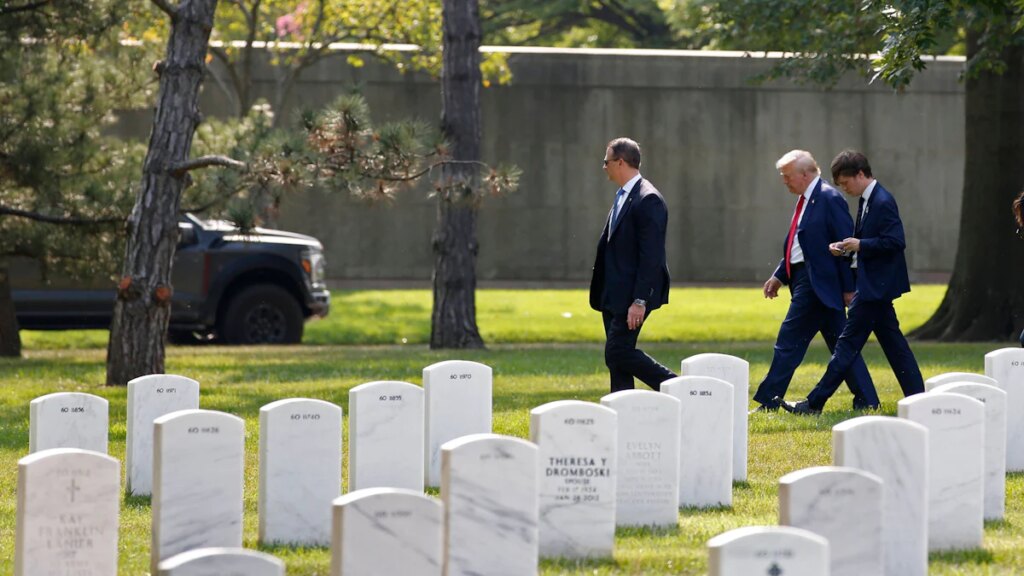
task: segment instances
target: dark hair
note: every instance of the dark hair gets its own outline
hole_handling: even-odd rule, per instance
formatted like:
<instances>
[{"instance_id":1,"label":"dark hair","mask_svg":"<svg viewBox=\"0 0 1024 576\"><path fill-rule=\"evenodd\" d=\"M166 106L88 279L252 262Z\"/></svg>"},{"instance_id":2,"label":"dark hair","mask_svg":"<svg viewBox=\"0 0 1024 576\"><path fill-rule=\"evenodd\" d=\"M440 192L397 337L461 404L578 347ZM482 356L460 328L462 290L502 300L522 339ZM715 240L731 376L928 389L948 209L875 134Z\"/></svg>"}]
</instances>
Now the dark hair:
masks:
<instances>
[{"instance_id":1,"label":"dark hair","mask_svg":"<svg viewBox=\"0 0 1024 576\"><path fill-rule=\"evenodd\" d=\"M1012 203L1012 208L1014 216L1019 228L1024 228L1024 191L1022 191Z\"/></svg>"},{"instance_id":2,"label":"dark hair","mask_svg":"<svg viewBox=\"0 0 1024 576\"><path fill-rule=\"evenodd\" d=\"M639 144L631 139L622 137L614 139L608 143L607 147L611 152L611 158L608 160L620 159L633 168L639 169L641 162L641 153Z\"/></svg>"},{"instance_id":3,"label":"dark hair","mask_svg":"<svg viewBox=\"0 0 1024 576\"><path fill-rule=\"evenodd\" d=\"M870 165L865 155L850 148L839 153L831 162L831 171L834 183L840 176L853 177L862 171L865 177L872 177L872 173Z\"/></svg>"}]
</instances>

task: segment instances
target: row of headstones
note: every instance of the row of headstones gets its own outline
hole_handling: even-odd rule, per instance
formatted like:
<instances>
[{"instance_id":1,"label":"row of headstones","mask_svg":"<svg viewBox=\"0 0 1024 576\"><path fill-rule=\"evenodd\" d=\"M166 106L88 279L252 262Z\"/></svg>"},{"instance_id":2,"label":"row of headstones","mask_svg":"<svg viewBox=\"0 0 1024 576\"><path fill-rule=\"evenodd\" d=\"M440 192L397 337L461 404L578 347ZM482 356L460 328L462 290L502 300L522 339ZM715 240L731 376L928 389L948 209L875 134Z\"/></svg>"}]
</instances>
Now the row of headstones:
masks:
<instances>
[{"instance_id":1,"label":"row of headstones","mask_svg":"<svg viewBox=\"0 0 1024 576\"><path fill-rule=\"evenodd\" d=\"M423 388L416 391L396 385L393 393L382 388L371 392L358 386L350 397L364 406L374 403L390 403L389 409L377 411L384 418L400 418L409 413L422 413L424 436L423 473L426 486L437 487L440 480L440 446L449 440L470 434L491 432L492 372L490 367L475 362L445 361L423 369ZM152 490L152 423L156 418L178 410L199 408L199 383L191 379L169 375L152 375L135 379L128 384L126 465L128 493L135 495L149 495ZM58 393L37 398L30 405L30 452L59 447L74 447L107 453L108 404L105 399L92 395L76 393ZM733 480L745 481L747 473L747 401L749 385L749 365L744 359L722 354L700 354L681 361L681 375L717 377L731 384L734 390ZM364 487L362 476L354 479L353 489Z\"/></svg>"},{"instance_id":2,"label":"row of headstones","mask_svg":"<svg viewBox=\"0 0 1024 576\"><path fill-rule=\"evenodd\" d=\"M587 491L585 490L581 490L582 494L580 494L581 498L581 499L585 499L587 496ZM200 429L196 430L196 434L202 434L202 428L198 428ZM69 490L71 490L72 497L74 497L74 491L71 487ZM986 365L988 360L986 357ZM538 428L542 427L539 424ZM533 434L537 434L535 433L530 433ZM636 446L633 447L636 448ZM586 474L586 472L583 473ZM651 393L646 393L649 394ZM656 396L658 395L653 395ZM991 476L993 475L988 475ZM564 503L563 501L562 504Z\"/></svg>"},{"instance_id":3,"label":"row of headstones","mask_svg":"<svg viewBox=\"0 0 1024 576\"><path fill-rule=\"evenodd\" d=\"M616 525L676 525L679 502L693 506L731 504L732 386L716 378L683 376L665 384L666 394L643 391L626 391L606 396L600 404L564 400L535 409L531 416L531 435L540 447L545 466L540 505L545 528L545 556L611 556ZM198 546L227 545L241 537L242 492L244 461L244 421L229 414L195 409L176 411L154 420L154 474L152 507L154 568L159 559ZM341 407L320 400L288 399L261 407L259 523L260 542L323 545L330 540L330 503L339 492ZM355 474L359 453L379 453L373 464L386 483L387 464L404 451L391 442L419 445L416 423L390 417L373 407L393 405L400 398L381 389L398 387L397 391L414 398L418 388L408 383L378 383L353 388L350 441L363 449L349 451Z\"/></svg>"},{"instance_id":4,"label":"row of headstones","mask_svg":"<svg viewBox=\"0 0 1024 576\"><path fill-rule=\"evenodd\" d=\"M927 575L929 551L965 550L982 547L985 520L1001 520L1005 514L1006 435L1007 394L990 378L975 374L949 373L927 380L925 393L900 400L897 417L869 416L848 420L833 427L833 466L798 470L779 480L779 527L748 527L728 532L708 541L710 576L765 574L856 576L867 574Z\"/></svg>"}]
</instances>

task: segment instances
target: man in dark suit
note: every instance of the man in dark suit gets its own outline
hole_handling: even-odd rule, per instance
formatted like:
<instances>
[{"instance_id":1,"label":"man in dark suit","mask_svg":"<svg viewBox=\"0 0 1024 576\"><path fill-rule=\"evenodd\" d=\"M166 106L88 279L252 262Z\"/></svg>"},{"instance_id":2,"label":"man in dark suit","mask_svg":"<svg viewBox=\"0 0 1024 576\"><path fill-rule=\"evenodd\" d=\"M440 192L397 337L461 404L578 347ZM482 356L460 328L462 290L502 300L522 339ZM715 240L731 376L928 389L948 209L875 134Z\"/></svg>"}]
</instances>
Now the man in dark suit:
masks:
<instances>
[{"instance_id":1,"label":"man in dark suit","mask_svg":"<svg viewBox=\"0 0 1024 576\"><path fill-rule=\"evenodd\" d=\"M818 165L810 153L802 150L792 150L777 161L776 166L788 190L799 197L783 247L783 256L778 266L763 288L764 297L771 299L776 298L783 283L790 286L791 302L785 319L780 327L769 372L759 386L753 399L762 405L755 411L774 411L778 409L796 369L802 361L812 338L820 332L830 351L834 351L836 342L846 323L845 307L852 300L855 291L853 274L848 264L830 255L828 246L832 243L851 236L854 228L848 205L838 191L821 179ZM858 355L844 378L853 395L853 408L858 409L877 408L879 401L872 381L863 360Z\"/></svg>"},{"instance_id":2,"label":"man in dark suit","mask_svg":"<svg viewBox=\"0 0 1024 576\"><path fill-rule=\"evenodd\" d=\"M805 400L795 403L784 402L783 407L788 411L801 414L817 414L837 388L841 379L859 355L870 334L874 333L893 370L905 396L924 392L923 379L915 358L900 328L892 301L911 290L904 253L906 245L904 231L896 202L892 195L874 179L867 158L859 152L847 150L836 156L831 166L834 181L847 194L860 198L854 236L832 244L830 250L834 256L844 257L852 255L852 265L855 269L857 292L850 307L847 324L839 339L825 374Z\"/></svg>"},{"instance_id":3,"label":"man in dark suit","mask_svg":"<svg viewBox=\"0 0 1024 576\"><path fill-rule=\"evenodd\" d=\"M640 175L641 158L639 145L629 138L618 138L608 144L603 162L607 178L619 186L599 241L590 289L590 306L602 314L606 335L605 362L610 372L611 392L633 389L635 376L657 392L662 382L677 375L636 348L639 332L648 314L668 302L670 280L665 255L667 209L664 199L657 189Z\"/></svg>"}]
</instances>

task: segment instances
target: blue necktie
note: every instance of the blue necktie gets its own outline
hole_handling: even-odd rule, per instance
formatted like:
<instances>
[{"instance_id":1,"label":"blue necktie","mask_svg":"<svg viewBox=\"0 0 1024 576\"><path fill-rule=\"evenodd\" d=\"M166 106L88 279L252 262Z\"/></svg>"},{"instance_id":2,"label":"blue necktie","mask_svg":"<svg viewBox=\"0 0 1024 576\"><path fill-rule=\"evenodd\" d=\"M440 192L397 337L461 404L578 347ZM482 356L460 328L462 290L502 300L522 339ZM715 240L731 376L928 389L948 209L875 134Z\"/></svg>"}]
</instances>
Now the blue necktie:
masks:
<instances>
[{"instance_id":1,"label":"blue necktie","mask_svg":"<svg viewBox=\"0 0 1024 576\"><path fill-rule=\"evenodd\" d=\"M610 224L609 229L613 228L616 222L620 211L620 198L626 193L624 189L620 188L617 193L615 197L615 201L613 207L612 216Z\"/></svg>"}]
</instances>

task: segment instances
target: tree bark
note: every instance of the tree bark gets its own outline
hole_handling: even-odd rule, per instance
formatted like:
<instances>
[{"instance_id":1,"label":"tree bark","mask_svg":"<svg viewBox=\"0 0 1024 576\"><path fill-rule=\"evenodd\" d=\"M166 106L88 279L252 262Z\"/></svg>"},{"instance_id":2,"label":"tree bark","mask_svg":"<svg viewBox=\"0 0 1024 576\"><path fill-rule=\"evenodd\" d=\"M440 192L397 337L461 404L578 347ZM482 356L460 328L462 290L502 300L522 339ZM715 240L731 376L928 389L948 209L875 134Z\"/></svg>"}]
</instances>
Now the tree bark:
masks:
<instances>
[{"instance_id":1,"label":"tree bark","mask_svg":"<svg viewBox=\"0 0 1024 576\"><path fill-rule=\"evenodd\" d=\"M170 315L172 261L178 237L177 221L182 193L187 184L188 174L175 175L175 168L188 160L195 130L201 119L198 104L199 93L205 71L205 58L217 0L182 0L174 11L166 58L156 68L160 78L160 91L139 194L127 223L127 242L122 278L118 286L107 356L107 385L121 385L138 376L164 372L165 341Z\"/></svg>"},{"instance_id":2,"label":"tree bark","mask_svg":"<svg viewBox=\"0 0 1024 576\"><path fill-rule=\"evenodd\" d=\"M11 289L8 268L0 265L0 357L21 357L21 345L19 327L11 294Z\"/></svg>"},{"instance_id":3,"label":"tree bark","mask_svg":"<svg viewBox=\"0 0 1024 576\"><path fill-rule=\"evenodd\" d=\"M474 190L478 168L475 164L454 163L443 166L441 191L438 195L437 225L433 239L435 262L433 276L433 301L431 348L483 348L484 344L477 327L475 311L476 261L478 250L476 231L478 192ZM478 161L480 157L481 128L480 91L482 80L480 69L480 54L481 32L477 0L443 0L443 21L442 108L441 129L450 145L452 159L458 161Z\"/></svg>"},{"instance_id":4,"label":"tree bark","mask_svg":"<svg viewBox=\"0 0 1024 576\"><path fill-rule=\"evenodd\" d=\"M953 274L946 294L935 315L910 335L920 338L948 341L1005 341L1018 334L1024 325L1024 240L1016 238L1010 203L1024 186L1024 46L1011 44L1000 57L1008 66L1002 75L986 72L966 81L965 170L959 240ZM968 60L976 52L978 36L976 32L968 35Z\"/></svg>"}]
</instances>

